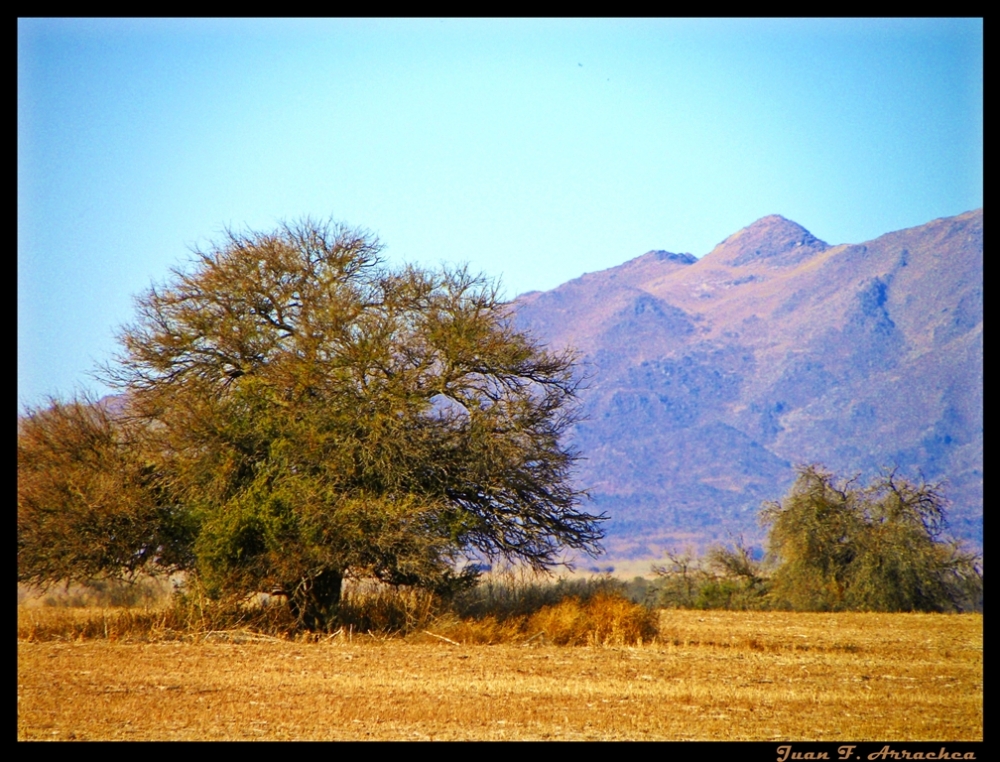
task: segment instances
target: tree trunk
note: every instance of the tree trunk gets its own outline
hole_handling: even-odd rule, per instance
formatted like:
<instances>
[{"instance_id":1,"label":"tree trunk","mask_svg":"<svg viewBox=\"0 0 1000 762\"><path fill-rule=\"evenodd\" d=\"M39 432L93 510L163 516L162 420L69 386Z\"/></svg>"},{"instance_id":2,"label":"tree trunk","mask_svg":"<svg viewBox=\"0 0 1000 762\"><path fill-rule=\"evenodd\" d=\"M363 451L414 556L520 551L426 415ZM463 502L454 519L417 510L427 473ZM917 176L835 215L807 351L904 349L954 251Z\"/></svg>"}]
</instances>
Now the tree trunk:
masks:
<instances>
[{"instance_id":1,"label":"tree trunk","mask_svg":"<svg viewBox=\"0 0 1000 762\"><path fill-rule=\"evenodd\" d=\"M297 584L290 586L289 605L292 613L303 627L311 631L325 630L333 621L340 603L343 575L341 571L333 569L325 569L313 578L301 581Z\"/></svg>"}]
</instances>

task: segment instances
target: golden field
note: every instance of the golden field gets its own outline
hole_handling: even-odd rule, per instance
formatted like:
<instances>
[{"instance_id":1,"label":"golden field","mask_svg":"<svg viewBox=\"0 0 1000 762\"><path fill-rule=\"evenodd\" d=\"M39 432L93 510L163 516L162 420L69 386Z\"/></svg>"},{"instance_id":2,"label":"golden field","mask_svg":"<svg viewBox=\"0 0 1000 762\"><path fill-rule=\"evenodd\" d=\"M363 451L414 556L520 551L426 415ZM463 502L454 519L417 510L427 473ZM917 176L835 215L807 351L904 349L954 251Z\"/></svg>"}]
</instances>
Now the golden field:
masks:
<instances>
[{"instance_id":1,"label":"golden field","mask_svg":"<svg viewBox=\"0 0 1000 762\"><path fill-rule=\"evenodd\" d=\"M619 740L981 740L983 736L983 615L664 611L657 640L637 647L558 647L533 641L525 645L455 645L422 631L401 639L338 634L313 642L282 640L236 631L145 641L95 639L37 642L22 635L46 617L94 617L95 611L19 607L18 678L18 739L149 739L504 740L508 739Z\"/></svg>"}]
</instances>

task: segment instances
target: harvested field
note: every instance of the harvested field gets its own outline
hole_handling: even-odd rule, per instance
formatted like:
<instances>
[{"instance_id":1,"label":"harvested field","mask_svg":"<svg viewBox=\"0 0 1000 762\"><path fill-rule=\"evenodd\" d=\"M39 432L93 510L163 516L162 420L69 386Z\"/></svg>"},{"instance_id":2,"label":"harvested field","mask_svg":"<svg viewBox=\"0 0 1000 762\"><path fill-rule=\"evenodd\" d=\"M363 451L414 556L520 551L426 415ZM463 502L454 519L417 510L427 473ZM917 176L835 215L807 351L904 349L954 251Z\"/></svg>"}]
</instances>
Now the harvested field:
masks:
<instances>
[{"instance_id":1,"label":"harvested field","mask_svg":"<svg viewBox=\"0 0 1000 762\"><path fill-rule=\"evenodd\" d=\"M336 636L319 642L279 641L236 632L149 642L93 640L18 642L18 739L325 739L332 740L501 739L979 740L983 738L983 620L981 615L878 614L811 614L679 611L665 611L658 641L639 647L589 647L453 645L421 632L404 639Z\"/></svg>"}]
</instances>

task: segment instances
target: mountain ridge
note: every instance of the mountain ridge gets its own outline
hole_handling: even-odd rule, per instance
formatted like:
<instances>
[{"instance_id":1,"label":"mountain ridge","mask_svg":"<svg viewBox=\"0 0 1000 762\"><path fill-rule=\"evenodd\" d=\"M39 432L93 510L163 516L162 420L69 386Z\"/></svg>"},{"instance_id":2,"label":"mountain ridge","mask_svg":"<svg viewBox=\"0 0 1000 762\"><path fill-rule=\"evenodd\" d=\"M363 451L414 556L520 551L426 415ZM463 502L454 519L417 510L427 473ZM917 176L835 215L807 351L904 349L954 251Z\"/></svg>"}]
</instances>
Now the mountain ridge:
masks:
<instances>
[{"instance_id":1,"label":"mountain ridge","mask_svg":"<svg viewBox=\"0 0 1000 762\"><path fill-rule=\"evenodd\" d=\"M761 500L781 498L794 476L794 464L818 461L839 472L870 474L881 466L898 466L906 475L949 480L954 533L976 546L982 542L982 209L885 234L864 243L829 245L781 215L769 215L730 235L702 258L671 259L654 250L617 266L514 300L518 324L555 348L573 346L582 353L591 381L581 400L587 419L575 428L572 439L588 458L580 463L579 482L593 491L595 507L610 513L608 548L612 557L657 556L665 547L723 541L733 532L759 542L764 534L755 519Z\"/></svg>"}]
</instances>

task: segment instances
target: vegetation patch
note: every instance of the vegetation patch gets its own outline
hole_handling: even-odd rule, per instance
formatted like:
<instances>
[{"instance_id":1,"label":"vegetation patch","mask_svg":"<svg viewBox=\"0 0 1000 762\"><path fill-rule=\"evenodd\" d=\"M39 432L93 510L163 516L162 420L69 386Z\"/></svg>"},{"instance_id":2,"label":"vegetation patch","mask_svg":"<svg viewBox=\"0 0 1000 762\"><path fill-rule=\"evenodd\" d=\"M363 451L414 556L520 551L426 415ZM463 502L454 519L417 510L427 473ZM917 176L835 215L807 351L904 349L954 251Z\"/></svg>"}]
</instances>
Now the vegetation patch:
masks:
<instances>
[{"instance_id":1,"label":"vegetation patch","mask_svg":"<svg viewBox=\"0 0 1000 762\"><path fill-rule=\"evenodd\" d=\"M799 476L783 501L764 503L760 518L770 529L766 556L758 560L740 539L731 547L714 546L701 558L690 552L668 552L666 563L652 567L660 582L643 590L645 599L655 605L704 609L825 611L938 612L983 611L983 558L968 552L947 536L947 502L939 484L913 483L888 469L866 486L855 478L841 478L817 465L799 467Z\"/></svg>"},{"instance_id":2,"label":"vegetation patch","mask_svg":"<svg viewBox=\"0 0 1000 762\"><path fill-rule=\"evenodd\" d=\"M622 583L607 578L527 582L490 577L458 598L445 598L418 588L396 588L371 581L347 585L342 595L335 625L322 632L303 628L282 595L211 599L196 585L141 608L117 608L73 605L90 599L85 589L65 593L61 599L51 591L43 599L55 605L18 608L18 639L27 641L107 639L113 641L155 641L230 637L238 640L261 636L291 640L302 639L320 640L341 637L405 638L416 641L434 639L462 644L530 643L564 645L633 645L655 640L659 613L626 597Z\"/></svg>"}]
</instances>

